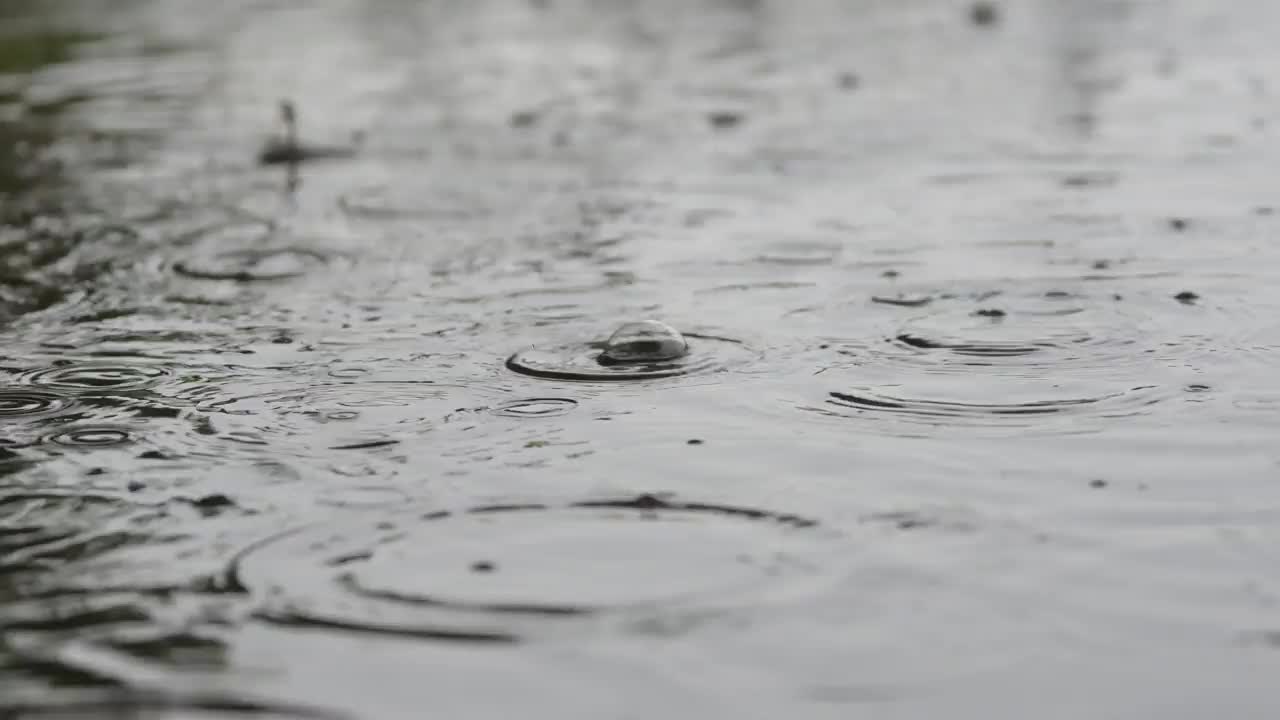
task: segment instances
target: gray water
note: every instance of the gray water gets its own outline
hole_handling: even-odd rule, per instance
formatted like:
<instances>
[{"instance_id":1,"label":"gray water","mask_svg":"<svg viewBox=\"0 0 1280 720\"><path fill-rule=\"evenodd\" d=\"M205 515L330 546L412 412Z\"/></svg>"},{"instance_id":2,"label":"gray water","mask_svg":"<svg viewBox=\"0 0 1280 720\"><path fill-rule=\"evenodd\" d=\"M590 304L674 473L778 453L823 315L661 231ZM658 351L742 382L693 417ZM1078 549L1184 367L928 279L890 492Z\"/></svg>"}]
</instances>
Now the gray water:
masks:
<instances>
[{"instance_id":1,"label":"gray water","mask_svg":"<svg viewBox=\"0 0 1280 720\"><path fill-rule=\"evenodd\" d=\"M1280 4L1241 0L1010 0L981 11L951 0L392 1L0 0L0 717L698 718L1275 718L1280 636L1279 319L1274 71ZM263 165L258 156L289 99L308 147L350 151ZM680 333L609 354L605 342L622 324L653 319Z\"/></svg>"}]
</instances>

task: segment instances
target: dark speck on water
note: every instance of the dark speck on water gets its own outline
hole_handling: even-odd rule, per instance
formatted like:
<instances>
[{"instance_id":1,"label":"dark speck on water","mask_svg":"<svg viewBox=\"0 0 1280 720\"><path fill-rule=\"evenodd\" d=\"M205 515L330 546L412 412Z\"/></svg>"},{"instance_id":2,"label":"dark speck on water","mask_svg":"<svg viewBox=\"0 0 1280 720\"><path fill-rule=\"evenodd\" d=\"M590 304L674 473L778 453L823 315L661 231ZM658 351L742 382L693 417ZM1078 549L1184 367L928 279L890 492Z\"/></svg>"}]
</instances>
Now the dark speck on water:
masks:
<instances>
[{"instance_id":1,"label":"dark speck on water","mask_svg":"<svg viewBox=\"0 0 1280 720\"><path fill-rule=\"evenodd\" d=\"M991 26L999 23L999 9L993 2L980 1L973 4L970 8L970 18L973 23L978 26Z\"/></svg>"},{"instance_id":2,"label":"dark speck on water","mask_svg":"<svg viewBox=\"0 0 1280 720\"><path fill-rule=\"evenodd\" d=\"M1190 291L1182 291L1173 296L1180 303L1191 305L1198 301L1200 297L1197 293Z\"/></svg>"},{"instance_id":3,"label":"dark speck on water","mask_svg":"<svg viewBox=\"0 0 1280 720\"><path fill-rule=\"evenodd\" d=\"M526 128L531 127L537 123L539 116L536 111L528 110L512 113L509 119L510 125L515 128Z\"/></svg>"},{"instance_id":4,"label":"dark speck on water","mask_svg":"<svg viewBox=\"0 0 1280 720\"><path fill-rule=\"evenodd\" d=\"M1004 318L1007 314L1004 310L996 308L988 308L986 309L980 309L973 312L973 316L984 317L994 319Z\"/></svg>"},{"instance_id":5,"label":"dark speck on water","mask_svg":"<svg viewBox=\"0 0 1280 720\"><path fill-rule=\"evenodd\" d=\"M872 296L871 300L873 303L899 306L904 307L921 307L927 305L933 301L933 297L925 295L912 297L897 296L893 297L883 296Z\"/></svg>"},{"instance_id":6,"label":"dark speck on water","mask_svg":"<svg viewBox=\"0 0 1280 720\"><path fill-rule=\"evenodd\" d=\"M716 111L708 114L707 119L712 127L718 129L728 129L733 128L739 125L743 122L744 118L741 113L733 111Z\"/></svg>"},{"instance_id":7,"label":"dark speck on water","mask_svg":"<svg viewBox=\"0 0 1280 720\"><path fill-rule=\"evenodd\" d=\"M236 502L226 495L221 493L215 493L187 500L188 504L206 518L214 517L229 509L237 507Z\"/></svg>"}]
</instances>

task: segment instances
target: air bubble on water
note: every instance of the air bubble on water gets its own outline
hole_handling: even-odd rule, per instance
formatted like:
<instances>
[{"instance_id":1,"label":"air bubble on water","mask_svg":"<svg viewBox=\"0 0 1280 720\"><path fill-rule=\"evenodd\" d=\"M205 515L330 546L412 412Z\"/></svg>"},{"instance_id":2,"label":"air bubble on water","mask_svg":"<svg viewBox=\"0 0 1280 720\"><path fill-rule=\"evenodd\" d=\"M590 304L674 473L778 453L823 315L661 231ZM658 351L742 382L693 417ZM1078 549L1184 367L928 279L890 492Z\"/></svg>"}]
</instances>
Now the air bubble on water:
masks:
<instances>
[{"instance_id":1,"label":"air bubble on water","mask_svg":"<svg viewBox=\"0 0 1280 720\"><path fill-rule=\"evenodd\" d=\"M602 364L624 364L668 361L685 356L689 350L687 341L680 332L665 324L654 320L625 323L608 338L598 360Z\"/></svg>"}]
</instances>

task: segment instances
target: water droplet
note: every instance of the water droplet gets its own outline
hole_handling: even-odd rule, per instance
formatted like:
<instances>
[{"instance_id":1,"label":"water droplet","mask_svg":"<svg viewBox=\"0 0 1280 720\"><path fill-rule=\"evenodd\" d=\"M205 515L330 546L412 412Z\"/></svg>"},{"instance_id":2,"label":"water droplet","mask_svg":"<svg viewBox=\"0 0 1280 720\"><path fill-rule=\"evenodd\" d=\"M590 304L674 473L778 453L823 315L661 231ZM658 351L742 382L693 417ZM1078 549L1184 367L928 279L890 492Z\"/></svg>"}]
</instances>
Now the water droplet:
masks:
<instances>
[{"instance_id":1,"label":"water droplet","mask_svg":"<svg viewBox=\"0 0 1280 720\"><path fill-rule=\"evenodd\" d=\"M457 512L417 510L378 518L312 526L249 549L234 562L229 581L252 592L261 604L259 617L281 623L475 641L515 641L551 623L563 623L584 615L625 614L631 618L659 613L666 617L684 610L697 617L708 610L755 605L777 593L802 592L831 577L823 560L836 545L808 519L756 509L679 502L644 495L639 499L590 501L561 505L498 505Z\"/></svg>"},{"instance_id":2,"label":"water droplet","mask_svg":"<svg viewBox=\"0 0 1280 720\"><path fill-rule=\"evenodd\" d=\"M688 343L680 333L666 324L656 321L648 320L624 324L611 335L599 357L599 362L603 364L645 363L666 361L682 357L688 353Z\"/></svg>"},{"instance_id":3,"label":"water droplet","mask_svg":"<svg viewBox=\"0 0 1280 720\"><path fill-rule=\"evenodd\" d=\"M165 367L146 365L131 365L107 363L84 363L37 370L24 377L28 383L64 390L93 391L107 390L119 392L144 389L159 383L171 375Z\"/></svg>"}]
</instances>

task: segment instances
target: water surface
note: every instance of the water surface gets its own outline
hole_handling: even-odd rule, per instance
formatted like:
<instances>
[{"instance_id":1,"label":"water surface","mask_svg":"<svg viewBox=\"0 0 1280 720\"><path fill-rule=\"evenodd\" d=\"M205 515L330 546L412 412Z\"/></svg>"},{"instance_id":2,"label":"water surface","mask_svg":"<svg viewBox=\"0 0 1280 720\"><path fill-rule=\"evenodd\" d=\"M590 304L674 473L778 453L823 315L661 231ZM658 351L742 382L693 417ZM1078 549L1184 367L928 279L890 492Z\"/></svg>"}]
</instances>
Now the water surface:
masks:
<instances>
[{"instance_id":1,"label":"water surface","mask_svg":"<svg viewBox=\"0 0 1280 720\"><path fill-rule=\"evenodd\" d=\"M1276 360L1280 339L1272 73L1280 7L1201 0L1009 0L983 12L951 0L785 0L244 2L0 2L0 714L7 717L706 718L1273 717L1272 681L1280 665ZM258 157L284 98L294 102L302 141L332 151L263 166ZM651 319L677 334L618 347L609 338L624 324Z\"/></svg>"}]
</instances>

